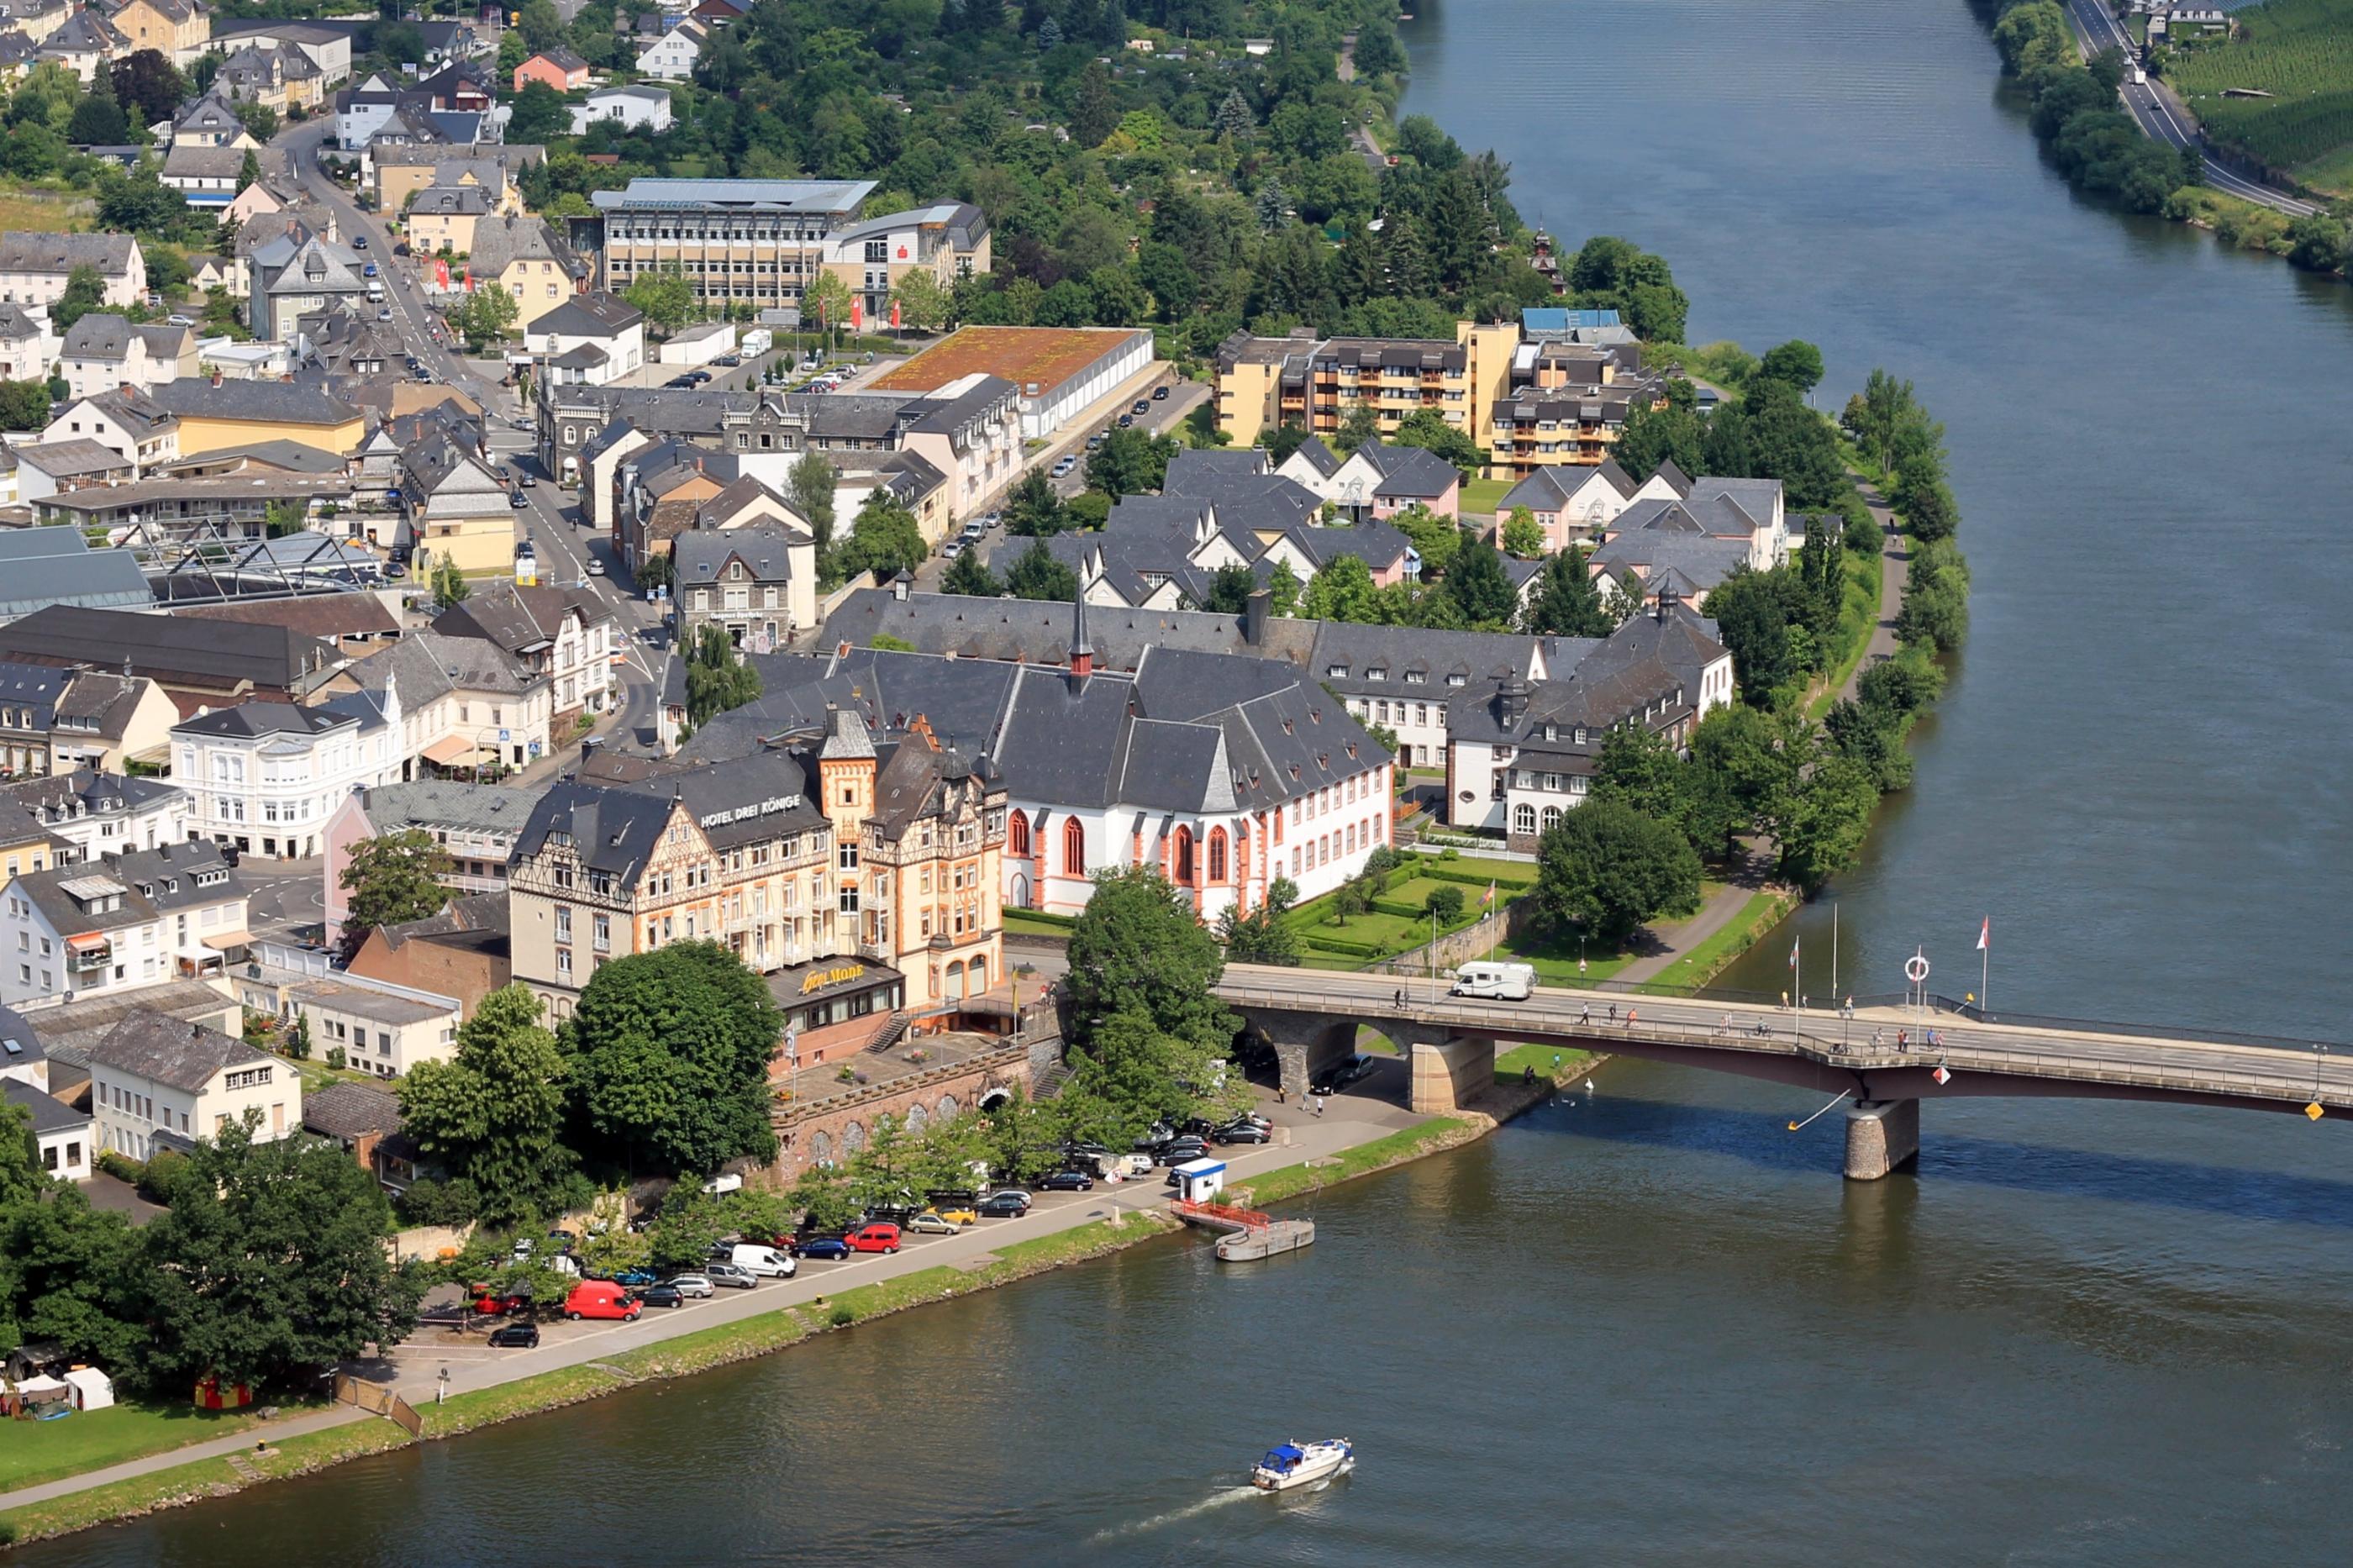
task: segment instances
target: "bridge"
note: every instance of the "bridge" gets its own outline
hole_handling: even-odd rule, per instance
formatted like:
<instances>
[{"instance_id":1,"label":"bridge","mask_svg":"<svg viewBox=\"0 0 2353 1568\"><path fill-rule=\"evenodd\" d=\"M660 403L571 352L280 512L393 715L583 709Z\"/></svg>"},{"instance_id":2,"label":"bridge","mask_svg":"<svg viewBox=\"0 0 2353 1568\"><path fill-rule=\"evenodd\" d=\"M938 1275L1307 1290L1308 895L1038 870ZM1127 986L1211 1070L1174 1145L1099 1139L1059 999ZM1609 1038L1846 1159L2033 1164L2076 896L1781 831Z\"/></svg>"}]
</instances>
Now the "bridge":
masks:
<instances>
[{"instance_id":1,"label":"bridge","mask_svg":"<svg viewBox=\"0 0 2353 1568\"><path fill-rule=\"evenodd\" d=\"M1859 998L1853 1015L1756 1001L1540 987L1525 1002L1450 996L1440 979L1229 963L1214 993L1274 1047L1285 1091L1303 1093L1312 1077L1353 1054L1360 1024L1375 1027L1409 1052L1411 1109L1427 1114L1456 1110L1490 1085L1499 1042L1553 1045L1733 1072L1826 1095L1848 1097L1845 1174L1877 1180L1917 1157L1921 1100L1978 1096L2033 1096L2145 1100L2320 1115L2353 1114L2353 1049L2319 1042L2020 1016L1992 1016L1938 995Z\"/></svg>"}]
</instances>

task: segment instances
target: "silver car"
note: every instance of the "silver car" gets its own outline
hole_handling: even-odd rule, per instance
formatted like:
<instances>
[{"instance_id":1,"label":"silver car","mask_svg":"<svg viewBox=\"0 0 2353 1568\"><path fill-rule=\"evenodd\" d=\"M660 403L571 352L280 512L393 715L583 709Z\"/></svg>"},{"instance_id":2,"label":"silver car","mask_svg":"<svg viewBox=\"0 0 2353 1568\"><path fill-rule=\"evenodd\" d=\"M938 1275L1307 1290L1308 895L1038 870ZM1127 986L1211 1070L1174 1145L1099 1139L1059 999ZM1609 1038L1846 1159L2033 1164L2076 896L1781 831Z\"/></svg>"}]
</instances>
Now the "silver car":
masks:
<instances>
[{"instance_id":1,"label":"silver car","mask_svg":"<svg viewBox=\"0 0 2353 1568\"><path fill-rule=\"evenodd\" d=\"M711 1279L702 1274L688 1273L675 1276L662 1282L678 1290L682 1297L706 1299L714 1295L714 1287Z\"/></svg>"},{"instance_id":2,"label":"silver car","mask_svg":"<svg viewBox=\"0 0 2353 1568\"><path fill-rule=\"evenodd\" d=\"M711 1283L739 1289L751 1289L758 1285L758 1278L746 1269L729 1262L712 1262L702 1271Z\"/></svg>"}]
</instances>

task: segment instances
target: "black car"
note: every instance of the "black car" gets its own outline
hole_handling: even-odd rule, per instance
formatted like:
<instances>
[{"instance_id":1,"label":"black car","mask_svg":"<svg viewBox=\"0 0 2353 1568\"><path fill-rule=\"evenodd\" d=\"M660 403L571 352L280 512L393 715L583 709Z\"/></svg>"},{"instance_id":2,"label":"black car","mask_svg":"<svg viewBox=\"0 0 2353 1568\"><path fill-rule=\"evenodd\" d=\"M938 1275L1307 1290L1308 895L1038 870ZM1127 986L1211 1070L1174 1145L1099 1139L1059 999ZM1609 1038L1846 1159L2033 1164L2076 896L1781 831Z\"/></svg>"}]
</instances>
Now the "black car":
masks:
<instances>
[{"instance_id":1,"label":"black car","mask_svg":"<svg viewBox=\"0 0 2353 1568\"><path fill-rule=\"evenodd\" d=\"M1230 1144L1243 1143L1262 1144L1271 1142L1271 1134L1267 1129L1250 1121L1239 1121L1217 1130L1216 1138L1220 1142Z\"/></svg>"},{"instance_id":2,"label":"black car","mask_svg":"<svg viewBox=\"0 0 2353 1568\"><path fill-rule=\"evenodd\" d=\"M500 1326L488 1336L488 1343L494 1348L514 1348L535 1349L541 1344L541 1335L537 1325L526 1322L513 1322Z\"/></svg>"},{"instance_id":3,"label":"black car","mask_svg":"<svg viewBox=\"0 0 2353 1568\"><path fill-rule=\"evenodd\" d=\"M1091 1191L1094 1184L1093 1178L1082 1171L1067 1170L1042 1176L1035 1184L1039 1189L1049 1191Z\"/></svg>"},{"instance_id":4,"label":"black car","mask_svg":"<svg viewBox=\"0 0 2353 1568\"><path fill-rule=\"evenodd\" d=\"M1165 1165L1173 1166L1207 1157L1210 1152L1207 1143L1199 1139L1178 1139L1162 1147L1155 1157Z\"/></svg>"},{"instance_id":5,"label":"black car","mask_svg":"<svg viewBox=\"0 0 2353 1568\"><path fill-rule=\"evenodd\" d=\"M1151 397L1155 401L1166 400L1169 395L1169 387L1165 384L1155 387Z\"/></svg>"},{"instance_id":6,"label":"black car","mask_svg":"<svg viewBox=\"0 0 2353 1568\"><path fill-rule=\"evenodd\" d=\"M659 1284L643 1288L638 1293L638 1299L643 1306L676 1309L683 1306L685 1301L684 1294L674 1286L667 1284Z\"/></svg>"},{"instance_id":7,"label":"black car","mask_svg":"<svg viewBox=\"0 0 2353 1568\"><path fill-rule=\"evenodd\" d=\"M1061 1145L1061 1152L1073 1159L1107 1157L1112 1152L1107 1147L1096 1142L1085 1141L1071 1141Z\"/></svg>"},{"instance_id":8,"label":"black car","mask_svg":"<svg viewBox=\"0 0 2353 1568\"><path fill-rule=\"evenodd\" d=\"M1132 427L1134 417L1131 415L1122 414L1117 422L1120 427L1124 428Z\"/></svg>"},{"instance_id":9,"label":"black car","mask_svg":"<svg viewBox=\"0 0 2353 1568\"><path fill-rule=\"evenodd\" d=\"M1029 1205L1027 1200L1017 1195L998 1194L981 1200L976 1206L976 1212L986 1217L1021 1217L1029 1212Z\"/></svg>"}]
</instances>

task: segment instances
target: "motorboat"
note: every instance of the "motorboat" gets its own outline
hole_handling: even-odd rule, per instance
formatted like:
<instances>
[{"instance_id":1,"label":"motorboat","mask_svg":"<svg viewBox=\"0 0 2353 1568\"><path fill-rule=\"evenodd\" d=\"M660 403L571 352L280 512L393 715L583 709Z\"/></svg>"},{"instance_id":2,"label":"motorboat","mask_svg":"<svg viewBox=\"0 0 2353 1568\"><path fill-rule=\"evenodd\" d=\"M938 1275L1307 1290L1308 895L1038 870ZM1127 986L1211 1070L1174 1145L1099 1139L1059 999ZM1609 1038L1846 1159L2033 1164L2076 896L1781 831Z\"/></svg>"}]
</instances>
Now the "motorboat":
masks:
<instances>
[{"instance_id":1,"label":"motorboat","mask_svg":"<svg viewBox=\"0 0 2353 1568\"><path fill-rule=\"evenodd\" d=\"M1295 1440L1270 1449L1252 1471L1252 1483L1259 1489L1276 1492L1314 1482L1348 1470L1353 1468L1353 1447L1346 1438L1302 1443Z\"/></svg>"}]
</instances>

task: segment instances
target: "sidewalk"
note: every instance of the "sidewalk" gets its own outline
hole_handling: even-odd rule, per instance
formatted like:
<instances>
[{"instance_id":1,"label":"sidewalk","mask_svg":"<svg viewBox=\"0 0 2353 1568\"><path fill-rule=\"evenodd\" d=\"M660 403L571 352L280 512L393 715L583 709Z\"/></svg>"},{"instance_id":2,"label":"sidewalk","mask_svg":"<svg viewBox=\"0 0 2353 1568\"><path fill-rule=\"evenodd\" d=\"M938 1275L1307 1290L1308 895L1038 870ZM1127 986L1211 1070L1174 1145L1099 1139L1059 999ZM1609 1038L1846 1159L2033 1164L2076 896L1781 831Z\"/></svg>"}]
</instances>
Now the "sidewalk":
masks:
<instances>
[{"instance_id":1,"label":"sidewalk","mask_svg":"<svg viewBox=\"0 0 2353 1568\"><path fill-rule=\"evenodd\" d=\"M1634 984L1659 978L1672 970L1684 957L1728 924L1766 883L1767 862L1756 846L1746 847L1741 868L1687 921L1669 931L1654 933L1663 944L1662 951L1633 961L1617 972L1604 985L1611 987Z\"/></svg>"},{"instance_id":2,"label":"sidewalk","mask_svg":"<svg viewBox=\"0 0 2353 1568\"><path fill-rule=\"evenodd\" d=\"M985 1260L997 1246L1068 1231L1109 1217L1165 1209L1170 1194L1155 1172L1154 1177L1071 1194L1039 1194L1044 1203L1022 1219L985 1222L952 1237L913 1238L898 1255L865 1255L839 1263L804 1262L800 1275L626 1323L586 1325L547 1324L548 1342L535 1351L491 1352L479 1335L469 1340L439 1333L395 1347L379 1364L357 1373L392 1387L418 1408L433 1403L445 1366L451 1394L497 1386L823 1299L832 1292L937 1268ZM1234 1180L1333 1154L1426 1120L1387 1099L1345 1091L1331 1098L1326 1116L1313 1118L1297 1107L1261 1106L1290 1142L1224 1151ZM348 1405L250 1426L235 1436L207 1441L1 1495L0 1512L174 1468L249 1451L253 1447L375 1417ZM1404 1063L1384 1063L1368 1082L1402 1096Z\"/></svg>"},{"instance_id":3,"label":"sidewalk","mask_svg":"<svg viewBox=\"0 0 2353 1568\"><path fill-rule=\"evenodd\" d=\"M1898 531L1888 502L1876 488L1855 475L1858 489L1882 536L1880 615L1862 657L1838 694L1844 699L1855 697L1862 672L1895 655L1899 647L1895 626L1907 575L1910 553L1905 539Z\"/></svg>"}]
</instances>

